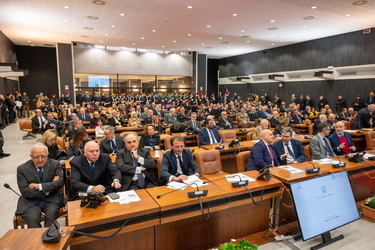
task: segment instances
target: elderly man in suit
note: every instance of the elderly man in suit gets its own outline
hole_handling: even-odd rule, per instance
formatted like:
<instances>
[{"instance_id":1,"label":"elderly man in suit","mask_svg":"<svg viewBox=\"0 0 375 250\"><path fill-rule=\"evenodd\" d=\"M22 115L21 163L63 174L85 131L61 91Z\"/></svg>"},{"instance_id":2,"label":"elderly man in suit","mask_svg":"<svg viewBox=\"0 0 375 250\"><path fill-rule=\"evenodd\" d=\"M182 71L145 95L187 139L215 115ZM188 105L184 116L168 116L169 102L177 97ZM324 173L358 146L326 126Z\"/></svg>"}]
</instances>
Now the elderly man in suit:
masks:
<instances>
[{"instance_id":1,"label":"elderly man in suit","mask_svg":"<svg viewBox=\"0 0 375 250\"><path fill-rule=\"evenodd\" d=\"M352 129L359 129L366 128L370 128L373 126L372 115L375 110L375 104L369 104L367 108L363 108L358 111L357 115L351 125Z\"/></svg>"},{"instance_id":2,"label":"elderly man in suit","mask_svg":"<svg viewBox=\"0 0 375 250\"><path fill-rule=\"evenodd\" d=\"M179 181L186 180L189 176L194 174L199 176L200 172L190 149L184 149L185 145L183 136L174 136L169 140L172 146L172 150L166 152L163 156L160 174L159 184L164 185L169 182L174 181Z\"/></svg>"},{"instance_id":3,"label":"elderly man in suit","mask_svg":"<svg viewBox=\"0 0 375 250\"><path fill-rule=\"evenodd\" d=\"M42 131L44 132L50 129L52 129L56 130L57 135L60 136L61 136L61 134L63 127L60 121L55 119L54 118L54 114L51 112L50 111L47 115L47 119L44 121Z\"/></svg>"},{"instance_id":4,"label":"elderly man in suit","mask_svg":"<svg viewBox=\"0 0 375 250\"><path fill-rule=\"evenodd\" d=\"M36 109L35 112L36 115L31 119L32 121L32 132L33 134L42 133L44 128L43 127L44 123L46 120L46 118L44 117L42 112L41 109Z\"/></svg>"},{"instance_id":5,"label":"elderly man in suit","mask_svg":"<svg viewBox=\"0 0 375 250\"><path fill-rule=\"evenodd\" d=\"M129 190L134 190L146 188L157 187L157 178L155 177L154 170L156 167L155 161L150 154L148 149L139 148L139 141L137 133L130 133L125 135L124 140L126 147L123 149L119 150L116 156L116 166L120 171L122 175L121 183L123 187L120 189L124 191Z\"/></svg>"},{"instance_id":6,"label":"elderly man in suit","mask_svg":"<svg viewBox=\"0 0 375 250\"><path fill-rule=\"evenodd\" d=\"M221 143L222 141L222 139L219 134L216 128L213 127L213 120L209 119L206 119L204 123L204 128L200 130L198 134L199 138L200 145L207 145Z\"/></svg>"},{"instance_id":7,"label":"elderly man in suit","mask_svg":"<svg viewBox=\"0 0 375 250\"><path fill-rule=\"evenodd\" d=\"M90 119L91 119L89 114L87 113L86 112L85 108L81 108L79 112L78 114L77 112L77 117L82 121L90 121Z\"/></svg>"},{"instance_id":8,"label":"elderly man in suit","mask_svg":"<svg viewBox=\"0 0 375 250\"><path fill-rule=\"evenodd\" d=\"M71 200L78 198L77 192L94 192L105 193L105 194L113 192L121 188L120 180L121 178L121 172L113 164L110 158L107 154L101 154L100 151L99 146L95 141L91 141L85 144L84 155L75 157L70 161L71 169L71 185L72 189L71 196Z\"/></svg>"},{"instance_id":9,"label":"elderly man in suit","mask_svg":"<svg viewBox=\"0 0 375 250\"><path fill-rule=\"evenodd\" d=\"M60 189L64 185L63 174L59 162L48 158L48 148L42 143L38 142L31 148L30 153L31 160L28 161L17 168L17 181L19 189L23 198L19 198L16 213L17 215L21 215L26 222L29 228L36 228L41 227L40 220L41 211L45 213L46 215L44 226L47 227L51 226L53 222L49 219L55 220L57 218L60 207L64 206L63 195ZM24 197L29 203L25 202ZM34 209L30 206L33 206L37 209Z\"/></svg>"},{"instance_id":10,"label":"elderly man in suit","mask_svg":"<svg viewBox=\"0 0 375 250\"><path fill-rule=\"evenodd\" d=\"M269 124L270 124L268 120L266 119L262 119L259 124L259 126L254 129L252 135L252 140L257 140L261 139L261 131L265 130L269 128Z\"/></svg>"},{"instance_id":11,"label":"elderly man in suit","mask_svg":"<svg viewBox=\"0 0 375 250\"><path fill-rule=\"evenodd\" d=\"M325 122L324 123L320 123L318 126L318 133L311 139L310 143L310 147L312 155L312 160L317 160L326 158L331 157L336 157L336 155L333 150L327 138L327 136L329 136L331 128L329 124Z\"/></svg>"},{"instance_id":12,"label":"elderly man in suit","mask_svg":"<svg viewBox=\"0 0 375 250\"><path fill-rule=\"evenodd\" d=\"M272 144L276 152L276 155L281 165L291 164L293 163L304 162L306 158L301 142L292 138L293 133L293 129L290 127L283 127L281 136L282 135L281 139Z\"/></svg>"},{"instance_id":13,"label":"elderly man in suit","mask_svg":"<svg viewBox=\"0 0 375 250\"><path fill-rule=\"evenodd\" d=\"M346 155L350 153L355 152L356 148L353 143L352 138L350 134L346 132L344 132L345 128L345 124L340 121L336 123L335 128L335 132L328 138L330 142L332 148L336 155Z\"/></svg>"},{"instance_id":14,"label":"elderly man in suit","mask_svg":"<svg viewBox=\"0 0 375 250\"><path fill-rule=\"evenodd\" d=\"M192 130L196 132L197 134L198 132L198 131L202 129L202 127L199 121L197 121L197 114L196 112L192 112L191 115L191 120L187 121L187 131Z\"/></svg>"},{"instance_id":15,"label":"elderly man in suit","mask_svg":"<svg viewBox=\"0 0 375 250\"><path fill-rule=\"evenodd\" d=\"M116 110L112 110L111 113L112 113L112 117L108 119L108 124L114 127L122 127L123 120L124 119L120 117L120 113Z\"/></svg>"},{"instance_id":16,"label":"elderly man in suit","mask_svg":"<svg viewBox=\"0 0 375 250\"><path fill-rule=\"evenodd\" d=\"M237 125L231 120L233 119L228 119L228 115L226 111L222 111L219 118L218 119L218 124L219 128L229 129L236 128L237 128Z\"/></svg>"},{"instance_id":17,"label":"elderly man in suit","mask_svg":"<svg viewBox=\"0 0 375 250\"><path fill-rule=\"evenodd\" d=\"M123 139L123 138L124 137L115 135L115 131L114 127L110 126L107 126L104 131L104 136L105 138L100 141L100 149L101 153L105 153L110 154L115 153L125 147Z\"/></svg>"},{"instance_id":18,"label":"elderly man in suit","mask_svg":"<svg viewBox=\"0 0 375 250\"><path fill-rule=\"evenodd\" d=\"M271 130L266 129L261 131L260 136L261 140L254 145L250 152L249 158L246 170L248 171L252 170L256 170L258 171L269 165L275 166L279 166L280 164L276 156L276 153L272 145L274 138L274 136Z\"/></svg>"}]
</instances>

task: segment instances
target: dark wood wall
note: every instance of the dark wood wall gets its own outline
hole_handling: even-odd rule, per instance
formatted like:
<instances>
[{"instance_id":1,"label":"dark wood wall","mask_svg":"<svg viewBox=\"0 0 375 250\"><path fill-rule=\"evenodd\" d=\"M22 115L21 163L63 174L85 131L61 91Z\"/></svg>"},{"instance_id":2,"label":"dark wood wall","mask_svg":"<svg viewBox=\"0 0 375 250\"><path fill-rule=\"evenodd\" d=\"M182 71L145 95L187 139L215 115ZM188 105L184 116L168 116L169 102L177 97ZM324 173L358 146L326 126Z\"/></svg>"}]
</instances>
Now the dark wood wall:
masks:
<instances>
[{"instance_id":1,"label":"dark wood wall","mask_svg":"<svg viewBox=\"0 0 375 250\"><path fill-rule=\"evenodd\" d=\"M362 34L362 31L358 31L296 44L281 47L222 59L218 61L219 77L241 76L251 74L255 74L272 72L289 71L319 68L325 68L329 66L339 67L344 66L371 64L375 64L375 33L374 30L369 34ZM320 95L324 95L332 106L340 93L351 103L354 99L356 94L360 94L364 100L370 91L375 91L375 83L374 79L359 80L321 81L284 83L282 88L278 88L278 83L268 83L224 85L219 85L219 91L224 91L227 87L232 93L235 92L243 97L247 96L248 92L254 92L260 95L266 92L270 95L278 94L281 98L289 103L291 94L302 95L309 94L316 103Z\"/></svg>"},{"instance_id":2,"label":"dark wood wall","mask_svg":"<svg viewBox=\"0 0 375 250\"><path fill-rule=\"evenodd\" d=\"M53 94L58 94L58 80L57 69L56 52L55 48L36 47L26 46L16 46L18 62L20 68L29 70L29 75L24 77L19 78L21 92L26 92L31 100L38 94L42 92L49 97ZM30 102L30 108L35 108L35 102Z\"/></svg>"},{"instance_id":3,"label":"dark wood wall","mask_svg":"<svg viewBox=\"0 0 375 250\"><path fill-rule=\"evenodd\" d=\"M207 65L207 92L210 96L211 94L212 93L218 93L218 78L217 80L218 72L218 60L208 60Z\"/></svg>"},{"instance_id":4,"label":"dark wood wall","mask_svg":"<svg viewBox=\"0 0 375 250\"><path fill-rule=\"evenodd\" d=\"M0 31L0 62L3 63L16 63L17 60L16 55L16 47L13 42ZM6 93L13 93L18 90L18 81L0 77L0 94L4 95L5 98Z\"/></svg>"}]
</instances>

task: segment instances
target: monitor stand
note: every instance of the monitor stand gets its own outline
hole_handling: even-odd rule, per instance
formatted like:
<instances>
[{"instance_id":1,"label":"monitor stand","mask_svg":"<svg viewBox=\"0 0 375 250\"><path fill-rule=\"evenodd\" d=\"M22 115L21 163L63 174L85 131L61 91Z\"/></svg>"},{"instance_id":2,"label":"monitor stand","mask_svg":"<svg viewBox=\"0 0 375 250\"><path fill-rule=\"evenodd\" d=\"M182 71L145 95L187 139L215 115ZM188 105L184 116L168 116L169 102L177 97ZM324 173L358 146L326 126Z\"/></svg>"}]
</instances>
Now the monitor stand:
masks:
<instances>
[{"instance_id":1,"label":"monitor stand","mask_svg":"<svg viewBox=\"0 0 375 250\"><path fill-rule=\"evenodd\" d=\"M342 234L332 239L331 236L330 231L327 232L322 234L321 235L323 241L324 242L316 246L312 247L311 246L311 250L315 250L326 246L339 240L343 239L345 237Z\"/></svg>"}]
</instances>

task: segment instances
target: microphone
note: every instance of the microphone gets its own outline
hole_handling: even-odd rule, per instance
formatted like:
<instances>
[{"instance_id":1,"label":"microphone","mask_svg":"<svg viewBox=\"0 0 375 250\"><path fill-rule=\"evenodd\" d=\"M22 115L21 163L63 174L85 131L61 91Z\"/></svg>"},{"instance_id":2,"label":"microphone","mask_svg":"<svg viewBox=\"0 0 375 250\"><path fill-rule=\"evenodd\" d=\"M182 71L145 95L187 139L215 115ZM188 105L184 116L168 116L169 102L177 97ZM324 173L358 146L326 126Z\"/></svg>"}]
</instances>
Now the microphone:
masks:
<instances>
[{"instance_id":1,"label":"microphone","mask_svg":"<svg viewBox=\"0 0 375 250\"><path fill-rule=\"evenodd\" d=\"M233 176L238 176L240 180L241 181L236 182L232 182L232 186L235 187L243 187L248 185L248 180L242 181L242 180L241 176L236 174L236 175Z\"/></svg>"},{"instance_id":2,"label":"microphone","mask_svg":"<svg viewBox=\"0 0 375 250\"><path fill-rule=\"evenodd\" d=\"M255 179L260 180L262 180L263 179L267 181L269 181L270 180L272 176L270 174L270 170L271 170L273 166L274 165L270 164L266 166L259 171L260 173L260 175Z\"/></svg>"},{"instance_id":3,"label":"microphone","mask_svg":"<svg viewBox=\"0 0 375 250\"><path fill-rule=\"evenodd\" d=\"M176 189L173 190L163 194L157 196L157 200L158 199L168 194L172 193L176 191L181 190L187 187L187 186L191 186L189 185L185 186L184 186L180 188Z\"/></svg>"},{"instance_id":4,"label":"microphone","mask_svg":"<svg viewBox=\"0 0 375 250\"><path fill-rule=\"evenodd\" d=\"M314 162L308 161L308 163L312 164L313 168L311 169L306 169L306 173L311 174L319 173L320 172L320 168L316 168L314 164L312 163Z\"/></svg>"},{"instance_id":5,"label":"microphone","mask_svg":"<svg viewBox=\"0 0 375 250\"><path fill-rule=\"evenodd\" d=\"M199 190L198 184L194 183L190 183L192 184L189 184L189 186L193 184L195 184L197 188L197 191L189 192L188 193L189 198L195 198L207 196L208 192L208 190Z\"/></svg>"},{"instance_id":6,"label":"microphone","mask_svg":"<svg viewBox=\"0 0 375 250\"><path fill-rule=\"evenodd\" d=\"M338 159L339 163L335 164L332 164L332 167L337 168L343 168L347 165L346 164L345 162L341 162L340 158L338 157L334 157Z\"/></svg>"},{"instance_id":7,"label":"microphone","mask_svg":"<svg viewBox=\"0 0 375 250\"><path fill-rule=\"evenodd\" d=\"M49 217L43 212L42 213L41 209L38 209L31 203L21 195L11 188L9 184L5 183L4 186L5 188L9 189L15 193L16 195L20 197L30 205L31 205L32 208L35 209L42 214L47 218L53 222L53 224L43 233L42 238L43 242L50 243L58 243L61 237L60 226L61 225L57 222L54 222L54 220Z\"/></svg>"}]
</instances>

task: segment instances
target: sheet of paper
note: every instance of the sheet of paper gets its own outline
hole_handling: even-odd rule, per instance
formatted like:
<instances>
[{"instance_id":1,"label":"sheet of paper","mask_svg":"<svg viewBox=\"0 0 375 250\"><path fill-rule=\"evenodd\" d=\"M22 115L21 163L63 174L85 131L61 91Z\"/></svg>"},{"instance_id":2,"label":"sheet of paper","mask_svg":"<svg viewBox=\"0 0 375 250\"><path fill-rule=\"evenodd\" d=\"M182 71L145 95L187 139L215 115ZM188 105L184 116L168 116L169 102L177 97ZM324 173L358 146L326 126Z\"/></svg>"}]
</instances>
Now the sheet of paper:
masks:
<instances>
[{"instance_id":1,"label":"sheet of paper","mask_svg":"<svg viewBox=\"0 0 375 250\"><path fill-rule=\"evenodd\" d=\"M323 159L317 160L313 160L313 162L315 162L321 165L337 164L339 163L339 161L327 158Z\"/></svg>"},{"instance_id":2,"label":"sheet of paper","mask_svg":"<svg viewBox=\"0 0 375 250\"><path fill-rule=\"evenodd\" d=\"M375 155L366 153L367 154L363 155L364 160L365 159L368 159L368 157L372 157L375 156Z\"/></svg>"},{"instance_id":3,"label":"sheet of paper","mask_svg":"<svg viewBox=\"0 0 375 250\"><path fill-rule=\"evenodd\" d=\"M351 133L355 133L359 131L355 130L343 130L346 132Z\"/></svg>"},{"instance_id":4,"label":"sheet of paper","mask_svg":"<svg viewBox=\"0 0 375 250\"><path fill-rule=\"evenodd\" d=\"M198 176L194 175L190 175L187 180L183 180L183 182L189 185L193 184L191 183L196 183L191 186L195 187L199 187L204 186L209 184L201 180Z\"/></svg>"},{"instance_id":5,"label":"sheet of paper","mask_svg":"<svg viewBox=\"0 0 375 250\"><path fill-rule=\"evenodd\" d=\"M241 173L237 173L239 174L229 175L225 175L226 178L228 182L238 182L242 180L243 181L247 180L249 182L255 181L256 180L252 178L245 175Z\"/></svg>"},{"instance_id":6,"label":"sheet of paper","mask_svg":"<svg viewBox=\"0 0 375 250\"><path fill-rule=\"evenodd\" d=\"M178 189L183 190L189 185L187 185L184 183L173 181L171 182L170 182L167 184L167 188L174 189Z\"/></svg>"},{"instance_id":7,"label":"sheet of paper","mask_svg":"<svg viewBox=\"0 0 375 250\"><path fill-rule=\"evenodd\" d=\"M119 204L123 204L140 201L141 200L134 190L128 190L130 191L126 191L120 192L118 193L120 197L119 199L114 200L112 199L108 196L109 201L112 202L118 202Z\"/></svg>"},{"instance_id":8,"label":"sheet of paper","mask_svg":"<svg viewBox=\"0 0 375 250\"><path fill-rule=\"evenodd\" d=\"M301 170L288 165L284 165L286 166L279 166L278 168L288 172L291 173L300 173L304 171Z\"/></svg>"}]
</instances>

